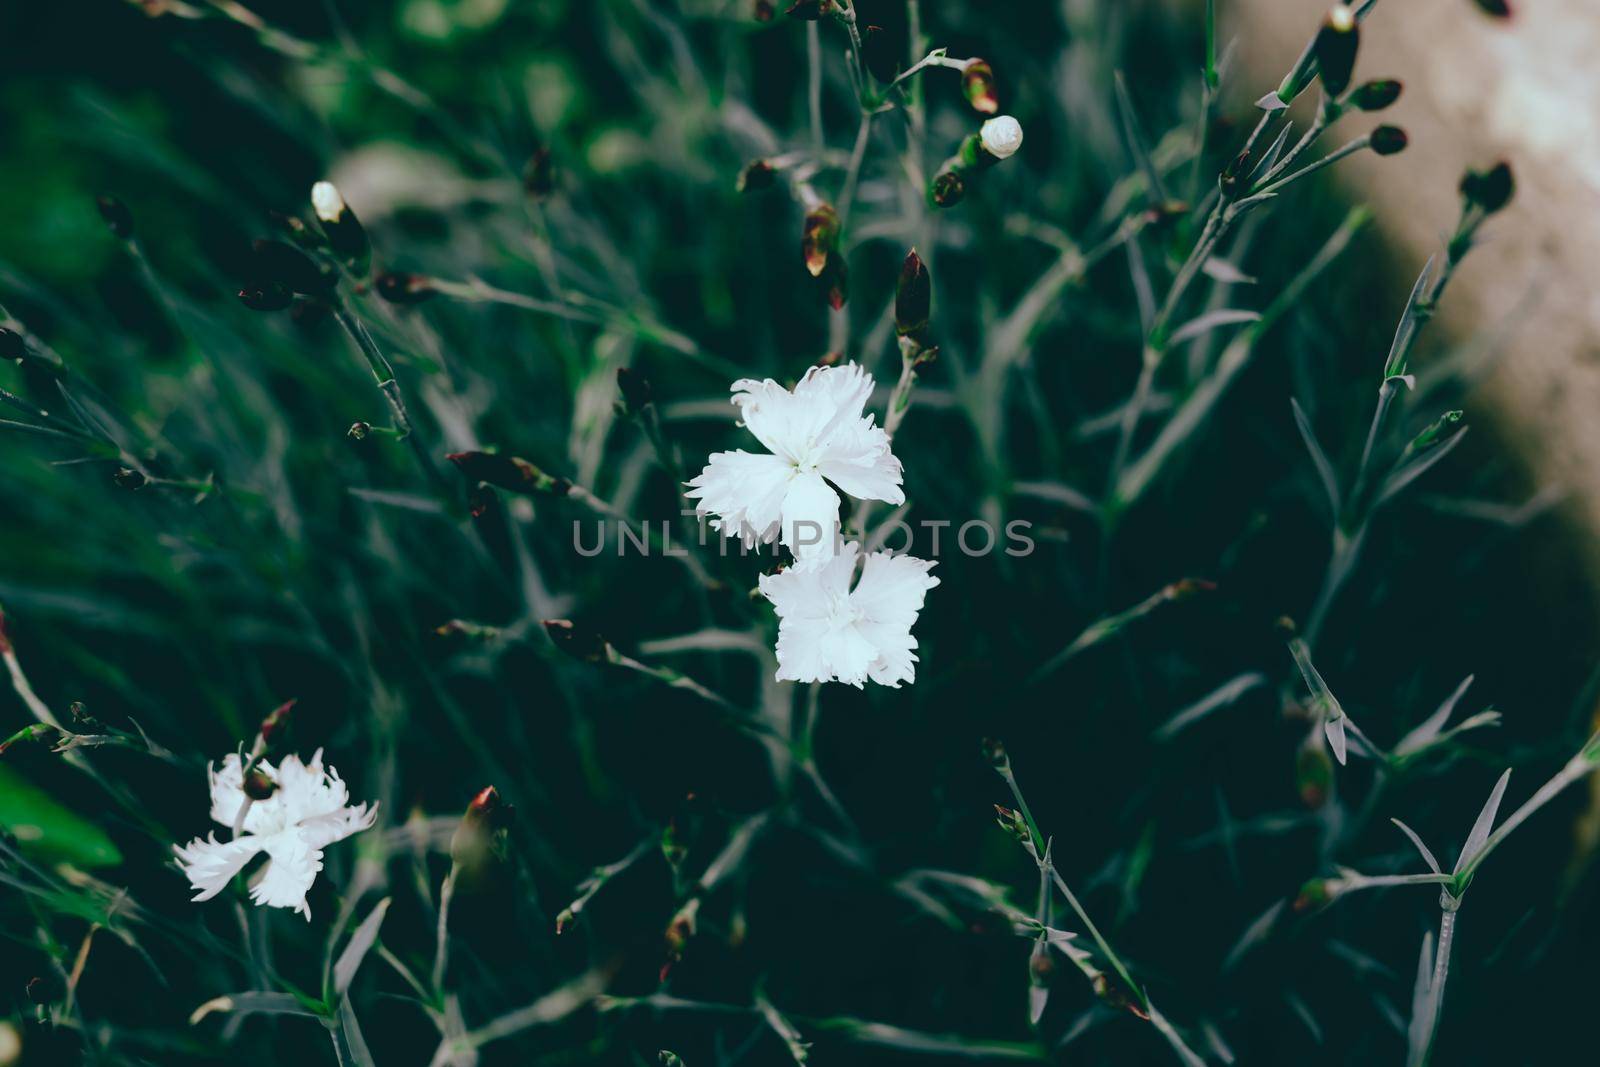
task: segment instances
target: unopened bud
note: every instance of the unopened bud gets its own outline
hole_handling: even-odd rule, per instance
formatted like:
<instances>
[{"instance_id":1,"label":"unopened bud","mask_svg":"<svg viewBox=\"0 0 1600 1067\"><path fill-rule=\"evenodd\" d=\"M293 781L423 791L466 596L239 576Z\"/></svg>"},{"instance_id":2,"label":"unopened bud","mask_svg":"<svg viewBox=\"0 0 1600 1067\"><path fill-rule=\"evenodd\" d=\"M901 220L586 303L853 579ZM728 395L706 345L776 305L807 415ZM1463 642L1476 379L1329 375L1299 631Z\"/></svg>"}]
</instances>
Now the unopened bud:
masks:
<instances>
[{"instance_id":1,"label":"unopened bud","mask_svg":"<svg viewBox=\"0 0 1600 1067\"><path fill-rule=\"evenodd\" d=\"M973 108L982 113L992 115L998 113L999 103L995 90L994 74L991 66L985 59L973 58L962 68L961 85L963 94Z\"/></svg>"},{"instance_id":2,"label":"unopened bud","mask_svg":"<svg viewBox=\"0 0 1600 1067\"><path fill-rule=\"evenodd\" d=\"M351 425L347 431L347 437L354 441L363 441L369 436L372 430L371 424L363 421L357 421Z\"/></svg>"},{"instance_id":3,"label":"unopened bud","mask_svg":"<svg viewBox=\"0 0 1600 1067\"><path fill-rule=\"evenodd\" d=\"M628 367L620 367L617 372L617 381L619 392L622 398L624 410L631 415L636 415L653 402L653 390L649 381L637 371Z\"/></svg>"},{"instance_id":4,"label":"unopened bud","mask_svg":"<svg viewBox=\"0 0 1600 1067\"><path fill-rule=\"evenodd\" d=\"M499 855L503 847L504 825L511 809L503 804L499 792L492 786L487 786L477 792L471 799L451 839L450 852L453 864L469 877L481 874L490 859Z\"/></svg>"},{"instance_id":5,"label":"unopened bud","mask_svg":"<svg viewBox=\"0 0 1600 1067\"><path fill-rule=\"evenodd\" d=\"M1224 198L1233 198L1239 193L1241 186L1241 178L1245 174L1250 158L1250 154L1247 150L1242 152L1225 165L1219 175L1218 184L1220 192Z\"/></svg>"},{"instance_id":6,"label":"unopened bud","mask_svg":"<svg viewBox=\"0 0 1600 1067\"><path fill-rule=\"evenodd\" d=\"M297 701L291 699L279 705L263 719L258 732L263 745L270 749L284 740L292 721L292 711Z\"/></svg>"},{"instance_id":7,"label":"unopened bud","mask_svg":"<svg viewBox=\"0 0 1600 1067\"><path fill-rule=\"evenodd\" d=\"M1009 756L1002 742L992 738L985 738L982 742L982 753L990 765L1000 770L1009 769Z\"/></svg>"},{"instance_id":8,"label":"unopened bud","mask_svg":"<svg viewBox=\"0 0 1600 1067\"><path fill-rule=\"evenodd\" d=\"M414 305L436 295L438 291L432 284L432 279L419 274L400 272L384 272L375 279L375 287L378 295L388 302L401 305Z\"/></svg>"},{"instance_id":9,"label":"unopened bud","mask_svg":"<svg viewBox=\"0 0 1600 1067\"><path fill-rule=\"evenodd\" d=\"M303 251L285 242L263 239L254 241L252 247L255 276L261 282L276 285L305 295L325 295L336 283L336 278L323 270Z\"/></svg>"},{"instance_id":10,"label":"unopened bud","mask_svg":"<svg viewBox=\"0 0 1600 1067\"><path fill-rule=\"evenodd\" d=\"M965 195L966 187L965 180L958 170L948 169L939 172L931 181L929 189L929 199L934 206L942 208L951 207L961 202Z\"/></svg>"},{"instance_id":11,"label":"unopened bud","mask_svg":"<svg viewBox=\"0 0 1600 1067\"><path fill-rule=\"evenodd\" d=\"M524 169L523 182L525 192L535 199L543 199L549 197L555 190L555 176L552 151L547 147L542 146L534 151Z\"/></svg>"},{"instance_id":12,"label":"unopened bud","mask_svg":"<svg viewBox=\"0 0 1600 1067\"><path fill-rule=\"evenodd\" d=\"M1017 811L998 804L994 806L999 826L1021 843L1032 846L1032 839L1025 818Z\"/></svg>"},{"instance_id":13,"label":"unopened bud","mask_svg":"<svg viewBox=\"0 0 1600 1067\"><path fill-rule=\"evenodd\" d=\"M1491 17L1502 19L1510 19L1513 14L1513 9L1508 0L1473 0L1479 9Z\"/></svg>"},{"instance_id":14,"label":"unopened bud","mask_svg":"<svg viewBox=\"0 0 1600 1067\"><path fill-rule=\"evenodd\" d=\"M293 302L293 293L288 287L276 283L269 283L261 285L250 285L238 290L237 297L246 307L256 311L270 312L283 310Z\"/></svg>"},{"instance_id":15,"label":"unopened bud","mask_svg":"<svg viewBox=\"0 0 1600 1067\"><path fill-rule=\"evenodd\" d=\"M1341 3L1333 7L1314 41L1313 49L1324 88L1330 98L1340 96L1349 85L1359 45L1359 29L1353 13L1349 7Z\"/></svg>"},{"instance_id":16,"label":"unopened bud","mask_svg":"<svg viewBox=\"0 0 1600 1067\"><path fill-rule=\"evenodd\" d=\"M1508 163L1501 161L1484 172L1468 171L1461 181L1460 189L1463 196L1487 214L1493 214L1503 209L1512 199L1515 189L1513 173Z\"/></svg>"},{"instance_id":17,"label":"unopened bud","mask_svg":"<svg viewBox=\"0 0 1600 1067\"><path fill-rule=\"evenodd\" d=\"M696 929L700 901L695 897L684 904L670 922L665 933L665 941L668 954L673 959L680 959Z\"/></svg>"},{"instance_id":18,"label":"unopened bud","mask_svg":"<svg viewBox=\"0 0 1600 1067\"><path fill-rule=\"evenodd\" d=\"M1291 906L1296 913L1304 914L1319 910L1331 902L1335 894L1335 886L1331 879L1313 878L1302 884Z\"/></svg>"},{"instance_id":19,"label":"unopened bud","mask_svg":"<svg viewBox=\"0 0 1600 1067\"><path fill-rule=\"evenodd\" d=\"M750 162L741 170L736 182L736 192L743 193L764 190L774 186L776 171L772 164L767 159L757 159Z\"/></svg>"},{"instance_id":20,"label":"unopened bud","mask_svg":"<svg viewBox=\"0 0 1600 1067\"><path fill-rule=\"evenodd\" d=\"M317 181L311 190L311 202L330 248L355 274L364 275L370 262L370 243L365 230L356 215L345 202L337 187L327 181Z\"/></svg>"},{"instance_id":21,"label":"unopened bud","mask_svg":"<svg viewBox=\"0 0 1600 1067\"><path fill-rule=\"evenodd\" d=\"M256 801L264 801L270 798L277 789L277 783L258 767L253 769L245 776L242 788L247 797Z\"/></svg>"},{"instance_id":22,"label":"unopened bud","mask_svg":"<svg viewBox=\"0 0 1600 1067\"><path fill-rule=\"evenodd\" d=\"M138 490L144 488L148 483L149 479L144 473L136 469L128 467L120 467L113 473L113 482L117 487L128 490Z\"/></svg>"},{"instance_id":23,"label":"unopened bud","mask_svg":"<svg viewBox=\"0 0 1600 1067\"><path fill-rule=\"evenodd\" d=\"M572 487L568 481L550 476L532 463L519 457L476 451L449 454L445 456L469 479L517 492L536 492L563 495Z\"/></svg>"},{"instance_id":24,"label":"unopened bud","mask_svg":"<svg viewBox=\"0 0 1600 1067\"><path fill-rule=\"evenodd\" d=\"M775 6L772 0L755 0L753 14L756 21L764 23L769 22L773 19L775 12Z\"/></svg>"},{"instance_id":25,"label":"unopened bud","mask_svg":"<svg viewBox=\"0 0 1600 1067\"><path fill-rule=\"evenodd\" d=\"M835 9L834 0L797 0L786 10L785 14L790 17L806 21L817 21L834 13Z\"/></svg>"},{"instance_id":26,"label":"unopened bud","mask_svg":"<svg viewBox=\"0 0 1600 1067\"><path fill-rule=\"evenodd\" d=\"M838 214L831 204L821 203L809 211L804 218L802 240L802 254L806 269L814 277L821 277L837 247L840 222Z\"/></svg>"},{"instance_id":27,"label":"unopened bud","mask_svg":"<svg viewBox=\"0 0 1600 1067\"><path fill-rule=\"evenodd\" d=\"M130 240L134 231L133 216L124 202L114 196L105 195L97 197L97 207L102 218L113 235L122 240Z\"/></svg>"},{"instance_id":28,"label":"unopened bud","mask_svg":"<svg viewBox=\"0 0 1600 1067\"><path fill-rule=\"evenodd\" d=\"M979 134L981 146L985 152L999 160L1007 159L1019 149L1023 141L1023 131L1021 125L1013 116L1001 115L983 122Z\"/></svg>"},{"instance_id":29,"label":"unopened bud","mask_svg":"<svg viewBox=\"0 0 1600 1067\"><path fill-rule=\"evenodd\" d=\"M23 728L0 742L0 756L14 747L24 747L31 744L39 744L53 747L62 737L61 731L52 725L37 723Z\"/></svg>"},{"instance_id":30,"label":"unopened bud","mask_svg":"<svg viewBox=\"0 0 1600 1067\"><path fill-rule=\"evenodd\" d=\"M1461 423L1465 413L1460 410L1452 410L1443 414L1415 437L1409 445L1414 452L1423 452L1435 447Z\"/></svg>"},{"instance_id":31,"label":"unopened bud","mask_svg":"<svg viewBox=\"0 0 1600 1067\"><path fill-rule=\"evenodd\" d=\"M1351 92L1349 102L1360 110L1368 112L1380 111L1392 105L1400 97L1402 90L1402 83L1394 79L1378 79L1363 83Z\"/></svg>"},{"instance_id":32,"label":"unopened bud","mask_svg":"<svg viewBox=\"0 0 1600 1067\"><path fill-rule=\"evenodd\" d=\"M1295 775L1296 788L1303 804L1310 809L1319 809L1327 803L1332 791L1334 770L1332 760L1326 749L1318 739L1300 747L1296 756Z\"/></svg>"},{"instance_id":33,"label":"unopened bud","mask_svg":"<svg viewBox=\"0 0 1600 1067\"><path fill-rule=\"evenodd\" d=\"M892 83L898 74L899 62L898 50L892 35L879 25L867 25L863 30L862 56L864 64L875 79L884 84Z\"/></svg>"},{"instance_id":34,"label":"unopened bud","mask_svg":"<svg viewBox=\"0 0 1600 1067\"><path fill-rule=\"evenodd\" d=\"M928 326L931 310L931 282L929 272L916 250L912 249L905 258L897 281L895 303L895 321L897 333L902 336L920 333Z\"/></svg>"},{"instance_id":35,"label":"unopened bud","mask_svg":"<svg viewBox=\"0 0 1600 1067\"><path fill-rule=\"evenodd\" d=\"M564 619L543 620L543 627L554 645L571 656L586 662L599 662L608 657L609 645L597 632L575 625L572 621Z\"/></svg>"},{"instance_id":36,"label":"unopened bud","mask_svg":"<svg viewBox=\"0 0 1600 1067\"><path fill-rule=\"evenodd\" d=\"M1215 591L1217 587L1216 583L1205 579L1189 578L1183 578L1166 586L1163 590L1164 597L1170 601L1183 601L1201 593Z\"/></svg>"},{"instance_id":37,"label":"unopened bud","mask_svg":"<svg viewBox=\"0 0 1600 1067\"><path fill-rule=\"evenodd\" d=\"M325 247L325 243L320 234L306 225L304 221L296 216L274 211L268 214L294 245L308 251L315 251Z\"/></svg>"},{"instance_id":38,"label":"unopened bud","mask_svg":"<svg viewBox=\"0 0 1600 1067\"><path fill-rule=\"evenodd\" d=\"M1383 125L1374 129L1370 135L1370 146L1375 153L1381 156L1396 155L1408 146L1409 140L1405 131L1395 126Z\"/></svg>"},{"instance_id":39,"label":"unopened bud","mask_svg":"<svg viewBox=\"0 0 1600 1067\"><path fill-rule=\"evenodd\" d=\"M849 289L848 285L849 273L846 261L842 255L829 256L828 266L820 280L825 301L832 310L839 311L847 301Z\"/></svg>"}]
</instances>

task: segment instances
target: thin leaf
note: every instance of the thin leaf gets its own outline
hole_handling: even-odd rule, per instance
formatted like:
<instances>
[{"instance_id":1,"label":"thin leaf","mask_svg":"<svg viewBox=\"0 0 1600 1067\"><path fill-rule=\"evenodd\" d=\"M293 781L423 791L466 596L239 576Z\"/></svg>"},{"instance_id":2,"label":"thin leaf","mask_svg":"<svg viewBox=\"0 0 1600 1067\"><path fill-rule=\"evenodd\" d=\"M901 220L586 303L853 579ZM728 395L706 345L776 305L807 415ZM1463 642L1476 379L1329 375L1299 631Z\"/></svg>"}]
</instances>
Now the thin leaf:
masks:
<instances>
[{"instance_id":1,"label":"thin leaf","mask_svg":"<svg viewBox=\"0 0 1600 1067\"><path fill-rule=\"evenodd\" d=\"M1391 822L1399 828L1410 840L1432 871L1437 874L1442 873L1441 867L1432 852L1427 847L1416 832L1397 818L1391 818Z\"/></svg>"},{"instance_id":2,"label":"thin leaf","mask_svg":"<svg viewBox=\"0 0 1600 1067\"><path fill-rule=\"evenodd\" d=\"M1209 257L1202 266L1202 272L1217 282L1225 284L1255 284L1258 279L1243 273L1237 266L1226 260L1215 257Z\"/></svg>"},{"instance_id":3,"label":"thin leaf","mask_svg":"<svg viewBox=\"0 0 1600 1067\"><path fill-rule=\"evenodd\" d=\"M1318 442L1308 417L1297 401L1291 397L1291 404L1296 425L1309 454L1330 504L1332 517L1336 522L1341 512L1341 495L1334 468Z\"/></svg>"},{"instance_id":4,"label":"thin leaf","mask_svg":"<svg viewBox=\"0 0 1600 1067\"><path fill-rule=\"evenodd\" d=\"M1254 948L1266 940L1280 917L1286 905L1286 901L1279 899L1249 924L1224 958L1220 969L1224 972L1231 970L1241 958Z\"/></svg>"},{"instance_id":5,"label":"thin leaf","mask_svg":"<svg viewBox=\"0 0 1600 1067\"><path fill-rule=\"evenodd\" d=\"M1128 260L1131 279L1140 316L1141 330L1147 335L1152 326L1156 310L1156 306L1153 286L1144 259L1142 249L1137 239L1129 239L1123 246Z\"/></svg>"},{"instance_id":6,"label":"thin leaf","mask_svg":"<svg viewBox=\"0 0 1600 1067\"><path fill-rule=\"evenodd\" d=\"M1158 740L1169 740L1181 731L1198 722L1215 711L1231 705L1247 692L1267 683L1266 675L1253 671L1240 674L1176 713L1154 732L1153 737Z\"/></svg>"},{"instance_id":7,"label":"thin leaf","mask_svg":"<svg viewBox=\"0 0 1600 1067\"><path fill-rule=\"evenodd\" d=\"M1417 313L1417 306L1430 279L1436 256L1429 258L1416 280L1397 328L1384 367L1384 378L1405 374L1405 358L1421 320Z\"/></svg>"},{"instance_id":8,"label":"thin leaf","mask_svg":"<svg viewBox=\"0 0 1600 1067\"><path fill-rule=\"evenodd\" d=\"M255 1014L290 1014L311 1017L318 1017L298 999L287 993L248 991L216 997L199 1006L190 1016L190 1025L197 1024L210 1014L217 1012L226 1012L240 1015Z\"/></svg>"},{"instance_id":9,"label":"thin leaf","mask_svg":"<svg viewBox=\"0 0 1600 1067\"><path fill-rule=\"evenodd\" d=\"M1178 327L1168 339L1169 346L1175 346L1224 326L1259 322L1263 316L1257 311L1242 309L1229 309L1223 308L1204 313Z\"/></svg>"},{"instance_id":10,"label":"thin leaf","mask_svg":"<svg viewBox=\"0 0 1600 1067\"><path fill-rule=\"evenodd\" d=\"M1325 716L1324 729L1335 756L1341 765L1346 763L1347 755L1344 727L1345 712L1312 662L1304 641L1297 637L1289 640L1289 649L1311 693Z\"/></svg>"},{"instance_id":11,"label":"thin leaf","mask_svg":"<svg viewBox=\"0 0 1600 1067\"><path fill-rule=\"evenodd\" d=\"M1447 440L1431 449L1390 474L1374 506L1382 504L1400 492L1442 459L1457 446L1467 433L1469 428L1464 426Z\"/></svg>"},{"instance_id":12,"label":"thin leaf","mask_svg":"<svg viewBox=\"0 0 1600 1067\"><path fill-rule=\"evenodd\" d=\"M1279 133L1267 151L1249 175L1249 184L1255 184L1259 178L1269 173L1279 157L1293 127L1293 123L1285 122Z\"/></svg>"},{"instance_id":13,"label":"thin leaf","mask_svg":"<svg viewBox=\"0 0 1600 1067\"><path fill-rule=\"evenodd\" d=\"M1286 109L1289 105L1282 100L1276 92L1272 92L1265 95L1258 100L1255 105L1258 109L1269 112L1273 112Z\"/></svg>"},{"instance_id":14,"label":"thin leaf","mask_svg":"<svg viewBox=\"0 0 1600 1067\"><path fill-rule=\"evenodd\" d=\"M340 1005L338 1015L338 1029L334 1036L335 1049L342 1065L347 1063L353 1067L377 1067L366 1043L350 1002L347 998Z\"/></svg>"},{"instance_id":15,"label":"thin leaf","mask_svg":"<svg viewBox=\"0 0 1600 1067\"><path fill-rule=\"evenodd\" d=\"M1432 1029L1432 1022L1430 1017L1432 972L1434 964L1433 935L1430 930L1423 938L1413 993L1411 1021L1408 1033L1409 1053L1407 1063L1416 1063L1428 1043Z\"/></svg>"},{"instance_id":16,"label":"thin leaf","mask_svg":"<svg viewBox=\"0 0 1600 1067\"><path fill-rule=\"evenodd\" d=\"M1421 749L1439 735L1459 701L1474 680L1474 675L1468 675L1448 698L1425 720L1402 738L1393 750L1395 755L1405 755Z\"/></svg>"},{"instance_id":17,"label":"thin leaf","mask_svg":"<svg viewBox=\"0 0 1600 1067\"><path fill-rule=\"evenodd\" d=\"M1483 845L1489 836L1511 772L1509 767L1500 777L1478 817L1462 849L1453 873L1458 875Z\"/></svg>"},{"instance_id":18,"label":"thin leaf","mask_svg":"<svg viewBox=\"0 0 1600 1067\"><path fill-rule=\"evenodd\" d=\"M1122 132L1128 148L1133 155L1148 184L1150 200L1155 204L1165 203L1168 198L1158 172L1152 160L1128 92L1125 79L1121 71L1117 71L1114 76L1115 99Z\"/></svg>"},{"instance_id":19,"label":"thin leaf","mask_svg":"<svg viewBox=\"0 0 1600 1067\"><path fill-rule=\"evenodd\" d=\"M386 897L377 904L354 932L335 964L333 976L335 993L340 997L344 996L365 957L377 939L380 927L391 902L391 898Z\"/></svg>"}]
</instances>

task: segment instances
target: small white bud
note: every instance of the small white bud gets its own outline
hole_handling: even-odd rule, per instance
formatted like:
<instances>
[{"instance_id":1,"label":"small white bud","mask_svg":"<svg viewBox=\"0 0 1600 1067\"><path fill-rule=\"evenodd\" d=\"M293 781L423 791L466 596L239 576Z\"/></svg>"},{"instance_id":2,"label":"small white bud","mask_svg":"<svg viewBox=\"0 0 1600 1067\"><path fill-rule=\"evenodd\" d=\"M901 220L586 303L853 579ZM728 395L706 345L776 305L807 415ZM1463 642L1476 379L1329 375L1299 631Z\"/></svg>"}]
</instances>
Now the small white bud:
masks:
<instances>
[{"instance_id":1,"label":"small white bud","mask_svg":"<svg viewBox=\"0 0 1600 1067\"><path fill-rule=\"evenodd\" d=\"M1021 146L1023 139L1023 131L1021 125L1013 116L1001 115L984 122L980 129L980 138L983 149L998 159L1004 159L1014 154Z\"/></svg>"},{"instance_id":2,"label":"small white bud","mask_svg":"<svg viewBox=\"0 0 1600 1067\"><path fill-rule=\"evenodd\" d=\"M1342 33L1351 31L1355 25L1355 18L1352 10L1347 4L1339 3L1334 6L1329 14L1329 24L1337 31Z\"/></svg>"},{"instance_id":3,"label":"small white bud","mask_svg":"<svg viewBox=\"0 0 1600 1067\"><path fill-rule=\"evenodd\" d=\"M339 191L333 183L324 180L314 183L311 192L311 201L316 214L321 221L330 223L338 221L345 210L345 204Z\"/></svg>"}]
</instances>

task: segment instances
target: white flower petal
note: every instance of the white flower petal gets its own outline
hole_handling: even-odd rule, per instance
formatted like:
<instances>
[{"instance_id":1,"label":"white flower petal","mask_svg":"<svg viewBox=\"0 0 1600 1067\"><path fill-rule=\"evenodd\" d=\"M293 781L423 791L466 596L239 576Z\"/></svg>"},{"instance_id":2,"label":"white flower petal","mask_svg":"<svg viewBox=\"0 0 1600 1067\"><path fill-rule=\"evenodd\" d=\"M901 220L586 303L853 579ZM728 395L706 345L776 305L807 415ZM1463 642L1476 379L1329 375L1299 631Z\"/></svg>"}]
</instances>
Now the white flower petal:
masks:
<instances>
[{"instance_id":1,"label":"white flower petal","mask_svg":"<svg viewBox=\"0 0 1600 1067\"><path fill-rule=\"evenodd\" d=\"M939 584L939 580L928 573L934 562L906 555L887 552L873 552L866 557L861 577L851 594L851 604L863 619L871 622L900 624L909 629L923 606L926 592Z\"/></svg>"},{"instance_id":2,"label":"white flower petal","mask_svg":"<svg viewBox=\"0 0 1600 1067\"><path fill-rule=\"evenodd\" d=\"M324 768L321 761L322 749L317 749L309 763L302 763L297 755L289 755L284 758L277 771L278 789L272 798L281 802L286 820L290 823L296 823L337 812L349 803L348 789L335 772Z\"/></svg>"},{"instance_id":3,"label":"white flower petal","mask_svg":"<svg viewBox=\"0 0 1600 1067\"><path fill-rule=\"evenodd\" d=\"M792 681L804 683L833 680L833 668L824 657L824 640L833 626L829 618L799 617L781 620L775 650L778 666L774 678L779 681Z\"/></svg>"},{"instance_id":4,"label":"white flower petal","mask_svg":"<svg viewBox=\"0 0 1600 1067\"><path fill-rule=\"evenodd\" d=\"M882 428L874 425L871 415L840 427L828 438L818 465L819 473L853 498L880 500L897 506L904 502L901 462L892 454L890 438Z\"/></svg>"},{"instance_id":5,"label":"white flower petal","mask_svg":"<svg viewBox=\"0 0 1600 1067\"><path fill-rule=\"evenodd\" d=\"M299 823L300 838L315 848L320 849L369 828L374 824L377 814L377 804L370 807L364 803L353 807L346 807L331 813L310 818Z\"/></svg>"},{"instance_id":6,"label":"white flower petal","mask_svg":"<svg viewBox=\"0 0 1600 1067\"><path fill-rule=\"evenodd\" d=\"M196 838L186 846L174 846L174 850L185 875L193 888L197 890L194 901L204 901L216 896L262 847L262 839L248 836L225 842L217 841L214 833L205 839Z\"/></svg>"},{"instance_id":7,"label":"white flower petal","mask_svg":"<svg viewBox=\"0 0 1600 1067\"><path fill-rule=\"evenodd\" d=\"M701 474L690 481L686 497L696 500L697 515L714 515L713 527L729 537L739 537L747 547L770 542L776 538L782 517L782 504L795 470L791 463L775 455L750 453L741 451L714 453Z\"/></svg>"},{"instance_id":8,"label":"white flower petal","mask_svg":"<svg viewBox=\"0 0 1600 1067\"><path fill-rule=\"evenodd\" d=\"M796 475L791 481L782 503L782 524L781 543L794 554L799 567L813 566L836 556L838 547L840 497L817 472Z\"/></svg>"},{"instance_id":9,"label":"white flower petal","mask_svg":"<svg viewBox=\"0 0 1600 1067\"><path fill-rule=\"evenodd\" d=\"M1023 141L1023 131L1019 122L1011 115L1002 115L987 120L980 128L980 138L984 149L998 159L1004 159L1014 154L1020 147Z\"/></svg>"},{"instance_id":10,"label":"white flower petal","mask_svg":"<svg viewBox=\"0 0 1600 1067\"><path fill-rule=\"evenodd\" d=\"M306 897L322 867L322 852L293 831L261 839L270 861L253 879L249 892L257 905L290 908L303 914L309 922L311 915Z\"/></svg>"}]
</instances>

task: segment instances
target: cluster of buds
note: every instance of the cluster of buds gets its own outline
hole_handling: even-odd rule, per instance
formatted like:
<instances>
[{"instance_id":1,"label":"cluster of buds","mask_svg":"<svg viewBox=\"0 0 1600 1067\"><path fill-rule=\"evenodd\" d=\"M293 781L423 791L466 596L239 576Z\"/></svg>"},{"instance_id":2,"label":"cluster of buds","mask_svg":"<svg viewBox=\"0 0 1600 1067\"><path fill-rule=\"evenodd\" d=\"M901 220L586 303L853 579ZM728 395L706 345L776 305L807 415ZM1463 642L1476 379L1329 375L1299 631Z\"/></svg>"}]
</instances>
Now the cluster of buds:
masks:
<instances>
[{"instance_id":1,"label":"cluster of buds","mask_svg":"<svg viewBox=\"0 0 1600 1067\"><path fill-rule=\"evenodd\" d=\"M930 183L929 198L936 207L952 207L964 198L969 181L982 172L1015 154L1023 143L1023 131L1019 122L1010 115L999 115L984 122L978 131L963 140L956 154L943 164Z\"/></svg>"},{"instance_id":2,"label":"cluster of buds","mask_svg":"<svg viewBox=\"0 0 1600 1067\"><path fill-rule=\"evenodd\" d=\"M446 458L473 482L484 483L514 492L565 495L571 488L570 481L547 474L534 464L519 457L478 451L447 454Z\"/></svg>"},{"instance_id":3,"label":"cluster of buds","mask_svg":"<svg viewBox=\"0 0 1600 1067\"><path fill-rule=\"evenodd\" d=\"M331 299L339 277L320 258L325 253L330 253L358 276L364 276L370 267L370 247L365 230L332 182L320 181L313 186L310 199L321 229L320 235L295 216L276 214L275 218L289 240L261 239L253 242L250 281L237 292L238 300L252 310L267 312L310 306L321 308ZM297 296L309 298L310 304L295 301Z\"/></svg>"},{"instance_id":4,"label":"cluster of buds","mask_svg":"<svg viewBox=\"0 0 1600 1067\"><path fill-rule=\"evenodd\" d=\"M803 223L801 247L803 261L808 274L822 286L825 298L830 307L836 311L842 308L848 297L848 266L841 245L842 230L840 217L832 204L819 201L807 211Z\"/></svg>"}]
</instances>

